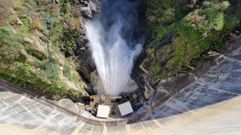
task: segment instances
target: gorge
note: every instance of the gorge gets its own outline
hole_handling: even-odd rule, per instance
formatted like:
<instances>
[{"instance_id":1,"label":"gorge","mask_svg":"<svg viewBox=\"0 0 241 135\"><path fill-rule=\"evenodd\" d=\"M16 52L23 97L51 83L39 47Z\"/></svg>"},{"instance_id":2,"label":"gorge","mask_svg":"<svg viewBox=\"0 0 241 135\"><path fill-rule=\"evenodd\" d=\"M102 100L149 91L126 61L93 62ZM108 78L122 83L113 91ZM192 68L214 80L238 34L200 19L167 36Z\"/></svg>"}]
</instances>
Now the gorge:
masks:
<instances>
[{"instance_id":1,"label":"gorge","mask_svg":"<svg viewBox=\"0 0 241 135\"><path fill-rule=\"evenodd\" d=\"M150 134L159 135L168 135L181 134L186 135L211 134L240 135L241 101L240 95L241 91L241 0L235 0L0 0L0 134L27 134L96 135L115 135L119 134L134 135Z\"/></svg>"}]
</instances>

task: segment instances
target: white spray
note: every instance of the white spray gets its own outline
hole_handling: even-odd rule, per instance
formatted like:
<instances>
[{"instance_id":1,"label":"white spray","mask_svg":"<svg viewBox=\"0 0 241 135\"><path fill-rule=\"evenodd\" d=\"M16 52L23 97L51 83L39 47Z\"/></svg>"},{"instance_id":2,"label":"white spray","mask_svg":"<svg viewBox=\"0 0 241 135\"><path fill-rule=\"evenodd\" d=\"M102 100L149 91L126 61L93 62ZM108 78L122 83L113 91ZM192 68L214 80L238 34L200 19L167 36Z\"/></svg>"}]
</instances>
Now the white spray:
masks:
<instances>
[{"instance_id":1,"label":"white spray","mask_svg":"<svg viewBox=\"0 0 241 135\"><path fill-rule=\"evenodd\" d=\"M86 22L85 26L87 35L92 52L92 56L96 65L98 73L100 77L103 84L104 88L106 94L112 96L116 96L120 94L126 90L126 86L130 78L131 70L132 72L134 58L142 51L142 44L133 38L134 32L137 26L136 23L137 21L135 9L131 6L134 6L127 0L102 0L101 5L102 9L100 14L90 21Z\"/></svg>"}]
</instances>

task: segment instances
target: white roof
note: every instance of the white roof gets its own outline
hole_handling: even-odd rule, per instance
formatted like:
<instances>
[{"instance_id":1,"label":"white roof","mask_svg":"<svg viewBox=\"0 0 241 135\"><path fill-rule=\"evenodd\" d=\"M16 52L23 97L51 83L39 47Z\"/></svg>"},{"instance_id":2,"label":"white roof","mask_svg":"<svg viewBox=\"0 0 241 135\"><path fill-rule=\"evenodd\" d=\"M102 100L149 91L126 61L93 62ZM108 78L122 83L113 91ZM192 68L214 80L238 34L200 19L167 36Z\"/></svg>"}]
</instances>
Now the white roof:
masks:
<instances>
[{"instance_id":1,"label":"white roof","mask_svg":"<svg viewBox=\"0 0 241 135\"><path fill-rule=\"evenodd\" d=\"M109 114L110 114L110 110L111 110L110 106L106 105L98 105L97 116L97 117L104 118L108 118Z\"/></svg>"},{"instance_id":2,"label":"white roof","mask_svg":"<svg viewBox=\"0 0 241 135\"><path fill-rule=\"evenodd\" d=\"M126 102L122 104L118 105L119 110L122 116L125 116L126 115L134 112L132 107L129 101L127 102Z\"/></svg>"}]
</instances>

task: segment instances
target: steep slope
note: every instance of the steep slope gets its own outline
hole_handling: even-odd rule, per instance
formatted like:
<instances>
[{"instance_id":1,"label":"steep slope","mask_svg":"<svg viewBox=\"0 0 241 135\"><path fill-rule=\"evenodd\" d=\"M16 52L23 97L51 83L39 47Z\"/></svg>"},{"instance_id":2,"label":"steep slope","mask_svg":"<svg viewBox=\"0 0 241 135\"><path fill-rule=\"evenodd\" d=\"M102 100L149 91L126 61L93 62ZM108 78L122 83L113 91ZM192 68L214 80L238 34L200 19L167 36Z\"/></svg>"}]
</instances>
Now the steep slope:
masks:
<instances>
[{"instance_id":1,"label":"steep slope","mask_svg":"<svg viewBox=\"0 0 241 135\"><path fill-rule=\"evenodd\" d=\"M224 44L230 33L235 31L240 25L241 16L240 13L240 1L236 0L227 1L221 0L177 0L151 0L147 2L147 22L150 29L149 38L147 45L147 57L142 65L149 73L153 83L157 83L162 78L172 77L184 72L188 72L196 67L205 63L207 59L203 58L208 55L207 52L211 50L214 51L221 52L226 49Z\"/></svg>"},{"instance_id":2,"label":"steep slope","mask_svg":"<svg viewBox=\"0 0 241 135\"><path fill-rule=\"evenodd\" d=\"M30 0L0 0L0 16L1 20L0 25L0 77L10 81L11 82L23 87L27 87L38 93L45 93L50 97L54 96L55 98L64 97L62 96L78 97L82 94L85 84L76 70L79 63L77 63L74 51L76 51L77 45L83 43L84 41L83 35L81 31L82 19L80 15L80 8L78 4L72 4L69 2L42 0L38 0L34 1Z\"/></svg>"},{"instance_id":3,"label":"steep slope","mask_svg":"<svg viewBox=\"0 0 241 135\"><path fill-rule=\"evenodd\" d=\"M48 95L50 97L59 98L67 96L75 100L82 96L87 84L91 83L91 74L95 69L87 43L82 25L83 23L83 17L88 18L92 18L97 9L94 4L97 0L17 0L0 0L0 77L18 85L32 90L37 93ZM154 86L159 83L161 79L165 79L171 77L175 77L182 73L187 74L198 66L203 65L209 59L208 55L209 50L221 52L227 48L224 44L230 34L237 34L236 30L240 27L240 8L241 4L239 0L142 0L140 6L141 11L146 12L147 32L146 55L139 60L136 65L143 60L141 67L147 74L148 81ZM143 86L143 81L138 80L140 76L138 72L134 80ZM144 18L140 16L141 23L145 24Z\"/></svg>"}]
</instances>

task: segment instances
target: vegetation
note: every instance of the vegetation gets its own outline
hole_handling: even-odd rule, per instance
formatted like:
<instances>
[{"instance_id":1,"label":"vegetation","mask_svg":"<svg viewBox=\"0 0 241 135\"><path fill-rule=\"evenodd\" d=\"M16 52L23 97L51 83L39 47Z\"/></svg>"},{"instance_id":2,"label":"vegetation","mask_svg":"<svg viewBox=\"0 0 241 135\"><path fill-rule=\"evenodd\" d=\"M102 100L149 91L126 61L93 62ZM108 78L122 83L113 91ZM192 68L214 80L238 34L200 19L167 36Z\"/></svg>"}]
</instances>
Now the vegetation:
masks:
<instances>
[{"instance_id":1,"label":"vegetation","mask_svg":"<svg viewBox=\"0 0 241 135\"><path fill-rule=\"evenodd\" d=\"M38 0L34 1L30 0L18 0L14 1L8 0L1 0L0 5L0 78L4 78L22 86L27 85L31 86L31 89L38 88L40 93L47 93L49 96L60 97L66 96L79 97L83 91L84 83L76 70L74 59L74 50L79 42L80 44L80 33L81 21L80 16L76 15L77 10L69 3L64 3L62 0L54 3L48 0ZM66 52L68 52L68 56L65 56Z\"/></svg>"},{"instance_id":2,"label":"vegetation","mask_svg":"<svg viewBox=\"0 0 241 135\"><path fill-rule=\"evenodd\" d=\"M80 14L80 0L0 0L0 77L5 79L20 86L31 86L31 88L55 97L61 97L66 96L78 97L82 94L85 84L80 76L77 72L76 54L77 46L83 46L84 42L83 34L81 29L82 25L82 20ZM160 78L173 76L197 64L196 60L209 50L220 51L224 50L224 45L225 37L231 33L236 27L240 26L241 17L240 13L241 9L237 6L241 5L240 0L148 0L146 14L149 33L148 42L146 47L147 53L147 57L145 60L144 66L150 73L153 79L153 82L157 82ZM81 62L85 65L84 69L88 68L88 64ZM80 55L84 57L86 52Z\"/></svg>"},{"instance_id":3,"label":"vegetation","mask_svg":"<svg viewBox=\"0 0 241 135\"><path fill-rule=\"evenodd\" d=\"M0 26L3 25L4 21L5 20L9 18L7 17L11 14L10 13L9 11L12 4L12 2L10 2L7 0L2 0L0 3Z\"/></svg>"},{"instance_id":4,"label":"vegetation","mask_svg":"<svg viewBox=\"0 0 241 135\"><path fill-rule=\"evenodd\" d=\"M173 0L169 1L163 0L152 0L148 2L149 8L147 13L148 21L149 26L153 32L150 39L148 44L147 49L148 56L147 61L144 66L148 69L153 77L154 81L159 79L161 77L165 77L172 76L183 71L189 67L194 63L195 59L199 58L208 50L222 51L224 47L225 34L227 35L238 26L240 25L240 20L241 18L237 7L230 5L229 1L217 0L207 1L196 0L189 3L182 1L177 1ZM163 40L168 38L166 37L172 35L172 39L168 42L163 44ZM159 5L163 5L160 8Z\"/></svg>"}]
</instances>

